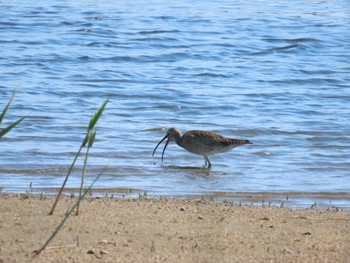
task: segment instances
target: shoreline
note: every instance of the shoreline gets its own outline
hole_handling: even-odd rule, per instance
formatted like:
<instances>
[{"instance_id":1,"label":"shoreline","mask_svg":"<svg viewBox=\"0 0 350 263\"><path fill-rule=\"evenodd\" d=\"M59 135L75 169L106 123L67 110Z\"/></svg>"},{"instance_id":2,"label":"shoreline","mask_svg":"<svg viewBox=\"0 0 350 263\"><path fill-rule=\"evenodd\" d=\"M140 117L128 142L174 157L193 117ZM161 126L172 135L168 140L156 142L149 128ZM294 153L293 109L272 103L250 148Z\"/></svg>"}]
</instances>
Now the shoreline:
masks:
<instances>
[{"instance_id":1,"label":"shoreline","mask_svg":"<svg viewBox=\"0 0 350 263\"><path fill-rule=\"evenodd\" d=\"M172 194L153 191L149 191L145 189L123 188L93 188L90 193L90 197L99 198L111 197L124 199L127 198L137 198L141 196L158 199L165 198L165 199L188 200L206 200L218 202L231 202L242 205L267 206L273 206L293 208L312 208L316 207L320 209L337 209L350 210L350 192L295 192L291 191L279 192L241 192L206 192L194 194L195 193L174 193ZM35 187L26 189L26 191L6 191L6 189L0 189L0 194L10 194L14 195L18 194L39 195L55 196L58 192L59 188L42 188ZM76 196L79 192L79 188L72 188L66 187L63 192L64 196Z\"/></svg>"},{"instance_id":2,"label":"shoreline","mask_svg":"<svg viewBox=\"0 0 350 263\"><path fill-rule=\"evenodd\" d=\"M88 198L82 201L79 216L72 215L55 238L40 255L33 257L33 251L40 248L63 218L66 211L78 199L62 196L53 216L47 216L55 197L51 195L9 194L0 193L0 262L346 262L350 257L350 211L338 209L295 209L274 206L268 207L241 205L231 202L216 202L205 200L192 200L140 198ZM89 254L88 250L93 250L94 254Z\"/></svg>"}]
</instances>

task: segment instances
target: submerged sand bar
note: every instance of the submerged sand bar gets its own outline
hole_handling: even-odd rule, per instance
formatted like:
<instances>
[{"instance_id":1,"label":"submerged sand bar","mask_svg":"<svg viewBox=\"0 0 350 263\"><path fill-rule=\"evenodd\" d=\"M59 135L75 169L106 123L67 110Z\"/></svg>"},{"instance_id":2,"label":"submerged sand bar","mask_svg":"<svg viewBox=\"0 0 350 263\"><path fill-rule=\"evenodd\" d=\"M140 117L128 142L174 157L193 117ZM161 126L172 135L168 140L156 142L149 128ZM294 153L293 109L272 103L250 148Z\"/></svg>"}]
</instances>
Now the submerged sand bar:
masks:
<instances>
[{"instance_id":1,"label":"submerged sand bar","mask_svg":"<svg viewBox=\"0 0 350 263\"><path fill-rule=\"evenodd\" d=\"M273 207L240 206L234 203L192 200L147 199L141 198L127 199L105 198L94 198L83 200L80 216L71 216L47 249L34 258L32 251L41 247L62 219L69 206L76 202L76 198L62 197L53 216L47 215L53 203L53 197L44 195L20 195L0 194L0 262L350 262L350 211L337 209L321 210L317 209L297 209Z\"/></svg>"}]
</instances>

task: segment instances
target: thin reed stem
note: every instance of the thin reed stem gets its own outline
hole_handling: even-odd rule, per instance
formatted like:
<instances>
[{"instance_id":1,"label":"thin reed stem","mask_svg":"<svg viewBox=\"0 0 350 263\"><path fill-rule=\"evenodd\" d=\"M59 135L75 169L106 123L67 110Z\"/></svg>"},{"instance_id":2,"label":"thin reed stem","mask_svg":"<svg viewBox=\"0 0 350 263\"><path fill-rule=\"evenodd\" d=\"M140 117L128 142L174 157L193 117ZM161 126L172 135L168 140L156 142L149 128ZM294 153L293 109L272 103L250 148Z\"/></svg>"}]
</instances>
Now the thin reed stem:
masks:
<instances>
[{"instance_id":1,"label":"thin reed stem","mask_svg":"<svg viewBox=\"0 0 350 263\"><path fill-rule=\"evenodd\" d=\"M85 139L84 141L80 147L70 167L63 183L58 193L54 203L48 215L53 215L53 213L60 197L62 193L68 179L70 174L81 151L84 146ZM86 137L87 139L87 136Z\"/></svg>"},{"instance_id":2,"label":"thin reed stem","mask_svg":"<svg viewBox=\"0 0 350 263\"><path fill-rule=\"evenodd\" d=\"M61 195L66 184L70 174L80 153L81 152L83 147L89 142L88 147L92 147L96 134L95 130L94 132L94 127L97 122L101 116L110 98L107 98L107 99L102 105L98 111L93 115L89 122L89 123L86 135L70 167L66 176L58 193L54 203L48 215L52 215L54 212L56 206ZM83 185L84 178L82 178L82 183ZM85 171L84 171L82 177L86 176L84 175ZM80 190L80 196L81 194L81 188Z\"/></svg>"},{"instance_id":3,"label":"thin reed stem","mask_svg":"<svg viewBox=\"0 0 350 263\"><path fill-rule=\"evenodd\" d=\"M85 177L86 174L87 162L89 154L90 147L88 147L87 150L86 154L84 158L84 164L82 176L81 184L79 192L79 197L77 206L76 215L78 215L79 214L80 202L83 190Z\"/></svg>"}]
</instances>

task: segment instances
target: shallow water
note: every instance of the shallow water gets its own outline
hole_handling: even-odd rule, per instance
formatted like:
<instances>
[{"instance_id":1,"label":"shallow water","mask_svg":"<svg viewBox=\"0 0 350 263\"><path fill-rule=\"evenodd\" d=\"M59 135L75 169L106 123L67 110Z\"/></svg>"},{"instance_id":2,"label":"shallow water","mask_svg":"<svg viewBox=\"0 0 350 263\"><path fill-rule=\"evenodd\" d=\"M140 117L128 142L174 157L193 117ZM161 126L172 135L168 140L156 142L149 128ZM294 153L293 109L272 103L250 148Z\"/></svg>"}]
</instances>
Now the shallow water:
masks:
<instances>
[{"instance_id":1,"label":"shallow water","mask_svg":"<svg viewBox=\"0 0 350 263\"><path fill-rule=\"evenodd\" d=\"M350 6L348 1L216 1L204 2L182 1L104 1L96 2L62 1L13 1L0 3L0 111L5 105L15 88L19 91L3 126L25 115L29 117L24 122L0 141L0 186L6 192L23 192L29 189L51 189L59 187L84 135L89 118L108 96L112 97L104 114L97 125L97 138L89 160L89 178L104 171L95 188L132 188L163 196L197 196L221 193L311 193L310 203L316 202L318 193L340 193L337 206L350 207L350 127L349 123L350 109ZM193 129L208 130L229 137L251 139L254 144L241 147L227 153L210 157L213 168L209 171L203 168L204 158L188 153L174 144L168 146L163 165L161 161L161 148L153 158L152 151L167 129L174 126L184 131ZM68 183L68 187L79 187L81 169L76 169Z\"/></svg>"}]
</instances>

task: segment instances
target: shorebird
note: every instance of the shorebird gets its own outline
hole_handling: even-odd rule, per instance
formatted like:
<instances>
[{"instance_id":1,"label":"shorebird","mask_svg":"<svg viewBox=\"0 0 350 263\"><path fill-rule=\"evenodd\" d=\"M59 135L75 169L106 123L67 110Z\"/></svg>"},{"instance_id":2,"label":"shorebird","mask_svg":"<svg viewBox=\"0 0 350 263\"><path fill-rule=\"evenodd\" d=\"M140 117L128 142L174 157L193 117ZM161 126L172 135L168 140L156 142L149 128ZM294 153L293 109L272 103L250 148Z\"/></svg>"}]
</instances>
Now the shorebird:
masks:
<instances>
[{"instance_id":1,"label":"shorebird","mask_svg":"<svg viewBox=\"0 0 350 263\"><path fill-rule=\"evenodd\" d=\"M168 129L166 136L158 143L153 152L152 157L155 153L159 145L166 139L168 139L163 150L162 155L162 163L165 150L169 142L170 141L175 140L176 144L190 152L195 154L202 155L205 160L205 166L208 165L208 168L211 168L211 164L208 158L209 154L210 155L227 152L233 149L233 148L247 144L251 144L251 141L247 140L234 139L228 138L222 136L211 132L198 130L194 130L188 131L184 134L178 129L173 127Z\"/></svg>"}]
</instances>

